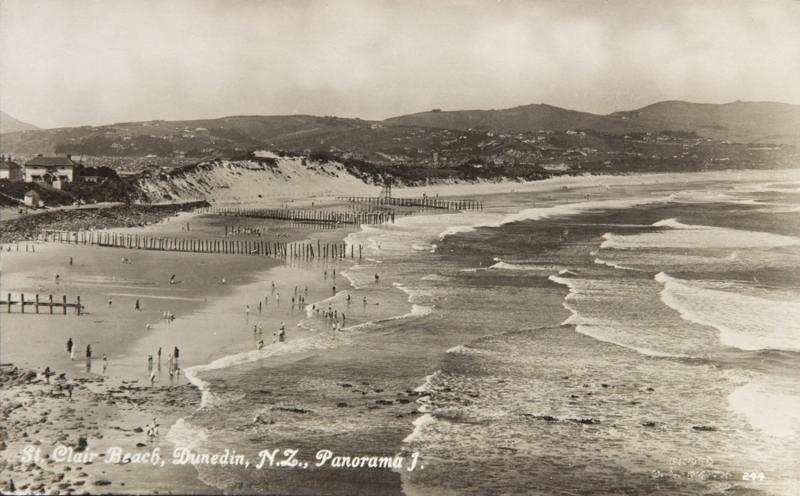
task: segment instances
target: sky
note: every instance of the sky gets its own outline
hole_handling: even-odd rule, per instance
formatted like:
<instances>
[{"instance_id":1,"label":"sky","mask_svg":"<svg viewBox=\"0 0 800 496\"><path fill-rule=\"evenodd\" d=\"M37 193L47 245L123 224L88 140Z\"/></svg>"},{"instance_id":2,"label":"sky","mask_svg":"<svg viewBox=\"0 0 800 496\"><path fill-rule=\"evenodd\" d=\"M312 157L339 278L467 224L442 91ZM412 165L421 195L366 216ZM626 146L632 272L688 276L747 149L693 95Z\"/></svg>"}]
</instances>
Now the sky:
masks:
<instances>
[{"instance_id":1,"label":"sky","mask_svg":"<svg viewBox=\"0 0 800 496\"><path fill-rule=\"evenodd\" d=\"M449 110L504 108L539 102L598 114L627 110L670 99L717 103L739 100L800 103L800 0L710 0L701 2L677 0L506 1L486 0L285 0L0 0L0 109L21 120L46 128L158 119L186 119L240 115L316 114L379 119L436 108Z\"/></svg>"}]
</instances>

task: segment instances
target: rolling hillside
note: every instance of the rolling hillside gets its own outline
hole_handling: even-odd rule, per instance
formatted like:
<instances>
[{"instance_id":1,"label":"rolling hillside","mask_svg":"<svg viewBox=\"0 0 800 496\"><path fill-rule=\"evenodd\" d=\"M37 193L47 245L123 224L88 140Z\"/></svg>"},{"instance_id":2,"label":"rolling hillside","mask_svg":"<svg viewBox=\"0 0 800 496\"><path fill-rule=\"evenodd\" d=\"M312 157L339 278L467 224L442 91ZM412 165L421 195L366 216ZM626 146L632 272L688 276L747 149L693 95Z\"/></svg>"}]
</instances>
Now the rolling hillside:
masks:
<instances>
[{"instance_id":1,"label":"rolling hillside","mask_svg":"<svg viewBox=\"0 0 800 496\"><path fill-rule=\"evenodd\" d=\"M580 129L615 134L639 132L679 131L694 132L703 137L741 142L800 143L800 106L769 102L736 102L725 104L702 104L679 101L665 101L635 110L599 115L569 110L542 104L524 106L501 110L431 111L386 119L386 124L457 129L485 129L510 132Z\"/></svg>"},{"instance_id":2,"label":"rolling hillside","mask_svg":"<svg viewBox=\"0 0 800 496\"><path fill-rule=\"evenodd\" d=\"M771 102L735 102L724 104L702 104L679 101L667 101L657 103L637 110L612 113L609 118L616 121L622 121L634 127L654 131L667 129L695 131L699 135L716 139L743 142L798 142L800 137L800 106Z\"/></svg>"},{"instance_id":3,"label":"rolling hillside","mask_svg":"<svg viewBox=\"0 0 800 496\"><path fill-rule=\"evenodd\" d=\"M544 130L562 131L572 129L586 129L599 130L614 134L626 133L634 128L623 120L612 120L599 115L565 109L545 104L529 105L500 110L431 111L390 118L383 122L394 125L432 127L462 130L479 129L512 132L526 132Z\"/></svg>"}]
</instances>

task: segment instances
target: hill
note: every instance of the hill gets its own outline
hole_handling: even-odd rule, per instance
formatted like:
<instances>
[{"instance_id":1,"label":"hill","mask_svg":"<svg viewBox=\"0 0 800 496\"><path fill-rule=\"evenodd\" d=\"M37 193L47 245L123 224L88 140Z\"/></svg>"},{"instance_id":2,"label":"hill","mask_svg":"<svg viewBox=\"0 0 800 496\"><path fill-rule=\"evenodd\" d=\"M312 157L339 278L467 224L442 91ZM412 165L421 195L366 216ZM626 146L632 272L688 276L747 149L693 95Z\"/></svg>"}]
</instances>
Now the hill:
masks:
<instances>
[{"instance_id":1,"label":"hill","mask_svg":"<svg viewBox=\"0 0 800 496\"><path fill-rule=\"evenodd\" d=\"M37 130L39 128L31 124L20 121L6 113L0 110L0 134L22 131Z\"/></svg>"},{"instance_id":2,"label":"hill","mask_svg":"<svg viewBox=\"0 0 800 496\"><path fill-rule=\"evenodd\" d=\"M4 136L1 144L3 152L25 156L40 153L66 153L75 155L137 157L153 155L162 157L180 155L199 158L205 157L214 152L231 153L242 150L275 147L286 141L307 143L321 137L370 128L368 122L357 119L295 115L291 116L234 116L212 119L177 121L156 120L152 121L118 123L109 125L72 127L41 130L34 133L11 133Z\"/></svg>"},{"instance_id":3,"label":"hill","mask_svg":"<svg viewBox=\"0 0 800 496\"><path fill-rule=\"evenodd\" d=\"M598 132L616 134L671 131L693 132L702 137L740 142L800 143L800 106L770 102L736 102L725 104L702 104L679 101L665 101L634 110L602 115L574 111L543 104L522 106L503 110L431 111L390 118L384 122L391 125L418 126L464 130L475 129L486 129L504 132L528 132L540 130L562 131L571 129L590 130Z\"/></svg>"},{"instance_id":4,"label":"hill","mask_svg":"<svg viewBox=\"0 0 800 496\"><path fill-rule=\"evenodd\" d=\"M740 101L724 104L705 104L680 101L665 101L630 111L613 113L608 116L611 120L624 122L636 128L649 131L670 130L694 131L701 136L721 140L727 140L739 142L800 142L800 106L774 102L744 102Z\"/></svg>"},{"instance_id":5,"label":"hill","mask_svg":"<svg viewBox=\"0 0 800 496\"><path fill-rule=\"evenodd\" d=\"M432 127L462 130L477 129L507 132L534 132L540 130L564 131L571 129L595 130L616 134L624 133L635 129L623 120L613 120L600 115L565 109L545 104L533 104L506 109L498 110L431 111L390 118L384 121L386 124L395 125Z\"/></svg>"}]
</instances>

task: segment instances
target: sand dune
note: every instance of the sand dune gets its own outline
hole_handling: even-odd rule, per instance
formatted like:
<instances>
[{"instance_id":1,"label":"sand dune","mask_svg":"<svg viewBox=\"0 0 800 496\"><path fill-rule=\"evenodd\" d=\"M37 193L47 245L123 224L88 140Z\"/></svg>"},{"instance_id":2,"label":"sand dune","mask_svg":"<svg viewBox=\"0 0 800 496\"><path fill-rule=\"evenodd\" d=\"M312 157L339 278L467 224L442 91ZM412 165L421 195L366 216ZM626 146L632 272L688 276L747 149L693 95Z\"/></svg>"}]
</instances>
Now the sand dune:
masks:
<instances>
[{"instance_id":1,"label":"sand dune","mask_svg":"<svg viewBox=\"0 0 800 496\"><path fill-rule=\"evenodd\" d=\"M348 194L359 195L376 195L380 188L365 183L360 179L348 173L343 165L334 162L322 163L291 157L286 158L271 156L276 162L275 166L254 161L223 161L203 163L183 172L167 176L156 176L140 179L139 186L152 202L185 201L200 199L237 203L274 201L282 199L333 196Z\"/></svg>"}]
</instances>

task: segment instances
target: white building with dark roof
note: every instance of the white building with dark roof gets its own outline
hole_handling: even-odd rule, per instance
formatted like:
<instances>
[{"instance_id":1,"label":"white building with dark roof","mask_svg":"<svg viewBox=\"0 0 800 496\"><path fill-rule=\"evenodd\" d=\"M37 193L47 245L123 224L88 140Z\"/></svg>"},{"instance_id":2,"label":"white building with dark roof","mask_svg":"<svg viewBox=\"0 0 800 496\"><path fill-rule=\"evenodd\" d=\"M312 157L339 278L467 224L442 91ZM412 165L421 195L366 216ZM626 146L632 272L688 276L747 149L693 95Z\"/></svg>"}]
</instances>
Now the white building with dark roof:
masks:
<instances>
[{"instance_id":1,"label":"white building with dark roof","mask_svg":"<svg viewBox=\"0 0 800 496\"><path fill-rule=\"evenodd\" d=\"M66 182L73 182L75 175L75 164L69 156L53 156L47 157L39 155L28 161L25 165L24 178L25 182L34 182L43 183L56 188L60 189L62 184Z\"/></svg>"}]
</instances>

